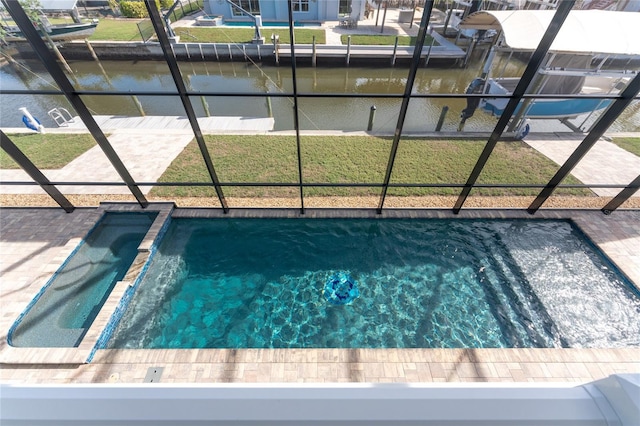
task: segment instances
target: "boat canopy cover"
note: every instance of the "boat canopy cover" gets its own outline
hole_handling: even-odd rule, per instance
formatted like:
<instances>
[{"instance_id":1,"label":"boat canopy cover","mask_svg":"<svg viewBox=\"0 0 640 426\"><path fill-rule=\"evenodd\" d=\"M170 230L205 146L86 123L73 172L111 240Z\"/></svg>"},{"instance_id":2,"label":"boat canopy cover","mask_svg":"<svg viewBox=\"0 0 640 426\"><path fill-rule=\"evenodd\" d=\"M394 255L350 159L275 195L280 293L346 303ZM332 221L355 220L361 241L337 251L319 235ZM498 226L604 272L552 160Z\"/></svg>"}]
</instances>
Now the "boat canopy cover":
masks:
<instances>
[{"instance_id":1,"label":"boat canopy cover","mask_svg":"<svg viewBox=\"0 0 640 426\"><path fill-rule=\"evenodd\" d=\"M40 0L40 9L46 12L49 11L70 11L76 7L77 0Z\"/></svg>"},{"instance_id":2,"label":"boat canopy cover","mask_svg":"<svg viewBox=\"0 0 640 426\"><path fill-rule=\"evenodd\" d=\"M640 55L640 13L596 10L572 10L561 28L552 45L550 51L569 53L601 53L623 55ZM503 32L506 46L513 49L532 51L536 49L555 13L555 10L517 10L515 11L480 11L467 16L460 24L460 29L495 30Z\"/></svg>"}]
</instances>

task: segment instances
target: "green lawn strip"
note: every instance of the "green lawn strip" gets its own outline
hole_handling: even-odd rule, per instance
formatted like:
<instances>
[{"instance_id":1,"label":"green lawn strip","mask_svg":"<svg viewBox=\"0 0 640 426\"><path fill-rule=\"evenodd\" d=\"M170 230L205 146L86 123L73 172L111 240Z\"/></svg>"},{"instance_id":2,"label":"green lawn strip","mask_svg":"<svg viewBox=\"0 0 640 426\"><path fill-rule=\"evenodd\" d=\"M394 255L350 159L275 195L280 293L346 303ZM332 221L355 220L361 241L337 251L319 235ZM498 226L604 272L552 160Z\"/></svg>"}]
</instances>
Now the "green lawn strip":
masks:
<instances>
[{"instance_id":1,"label":"green lawn strip","mask_svg":"<svg viewBox=\"0 0 640 426\"><path fill-rule=\"evenodd\" d=\"M255 32L253 28L228 28L224 27L212 28L197 28L193 27L185 28L175 28L176 33L180 36L182 41L187 42L210 43L251 43ZM298 29L294 29L296 42L298 44L312 44L314 34L315 35L317 44L326 44L325 30L309 29ZM282 28L264 27L261 31L267 43L271 43L270 38L273 33L279 35L281 44L288 44L290 39L288 28Z\"/></svg>"},{"instance_id":2,"label":"green lawn strip","mask_svg":"<svg viewBox=\"0 0 640 426\"><path fill-rule=\"evenodd\" d=\"M638 156L640 156L640 138L628 137L630 138L617 138L613 139L613 143L617 145L621 148L625 150Z\"/></svg>"},{"instance_id":3,"label":"green lawn strip","mask_svg":"<svg viewBox=\"0 0 640 426\"><path fill-rule=\"evenodd\" d=\"M444 184L448 183L465 184L485 145L485 141L462 141L407 139L400 143L393 170L391 183L431 183ZM499 142L478 179L478 184L546 184L557 170L557 165L547 158L522 142ZM389 191L395 195L458 195L461 188L393 188ZM473 189L472 195L519 195L532 196L538 194L541 188L483 188ZM591 191L584 189L557 189L556 195L592 195ZM563 183L572 184L580 184L581 182L571 176Z\"/></svg>"},{"instance_id":4,"label":"green lawn strip","mask_svg":"<svg viewBox=\"0 0 640 426\"><path fill-rule=\"evenodd\" d=\"M297 183L297 159L295 137L262 136L214 135L206 135L205 139L219 179L225 182L254 182ZM160 178L159 182L211 182L196 142L192 141L174 161ZM157 196L176 196L215 197L215 192L211 187L154 187L151 194ZM283 189L259 187L224 187L225 194L229 196L271 196L282 195ZM291 190L285 188L284 193L290 194Z\"/></svg>"},{"instance_id":5,"label":"green lawn strip","mask_svg":"<svg viewBox=\"0 0 640 426\"><path fill-rule=\"evenodd\" d=\"M351 45L389 45L393 46L395 43L396 36L388 35L351 35ZM398 45L403 46L414 46L416 42L416 37L404 36L398 36ZM431 36L427 35L425 39L425 46L430 46L433 41L433 46L439 46L438 42L434 42ZM348 39L349 35L341 35L341 41L343 45L348 44Z\"/></svg>"},{"instance_id":6,"label":"green lawn strip","mask_svg":"<svg viewBox=\"0 0 640 426\"><path fill-rule=\"evenodd\" d=\"M37 134L12 134L8 136L32 162L38 167L42 169L57 169L61 168L77 157L91 148L96 144L94 140L90 134ZM5 169L17 169L20 167L2 150L0 153L0 168Z\"/></svg>"},{"instance_id":7,"label":"green lawn strip","mask_svg":"<svg viewBox=\"0 0 640 426\"><path fill-rule=\"evenodd\" d=\"M143 21L138 19L101 19L94 33L89 38L90 41L143 41L136 23Z\"/></svg>"},{"instance_id":8,"label":"green lawn strip","mask_svg":"<svg viewBox=\"0 0 640 426\"><path fill-rule=\"evenodd\" d=\"M319 137L304 136L300 142L304 183L381 183L384 178L391 142L390 138L325 136ZM205 138L219 178L222 182L297 182L297 159L295 138L290 136L209 136ZM400 144L392 177L392 183L465 183L484 146L484 141L451 141L416 139L403 139ZM479 183L545 184L557 169L557 165L521 142L500 142L479 179ZM158 181L164 182L210 181L196 143L192 141L173 162ZM205 187L155 187L151 194L157 196L183 196L206 197L216 196L213 189ZM341 195L378 195L381 188L339 188L307 187L304 194L312 196ZM256 187L223 187L226 196L269 196L286 192L296 194L295 189ZM389 191L396 195L457 195L460 188L393 188ZM481 189L474 190L473 195L536 195L540 189ZM578 189L558 189L557 195L591 195L591 191ZM564 183L581 183L574 178L570 178Z\"/></svg>"}]
</instances>

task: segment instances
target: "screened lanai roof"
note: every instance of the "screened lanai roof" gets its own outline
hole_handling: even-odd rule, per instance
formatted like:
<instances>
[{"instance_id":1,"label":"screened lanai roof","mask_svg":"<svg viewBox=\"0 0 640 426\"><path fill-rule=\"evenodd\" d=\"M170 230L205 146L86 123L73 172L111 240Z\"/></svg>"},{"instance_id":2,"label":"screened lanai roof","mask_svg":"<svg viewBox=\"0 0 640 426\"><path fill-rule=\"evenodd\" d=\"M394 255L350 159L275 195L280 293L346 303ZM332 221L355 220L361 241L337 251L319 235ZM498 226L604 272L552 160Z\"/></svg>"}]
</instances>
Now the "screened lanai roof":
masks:
<instances>
[{"instance_id":1,"label":"screened lanai roof","mask_svg":"<svg viewBox=\"0 0 640 426\"><path fill-rule=\"evenodd\" d=\"M572 10L551 46L550 51L570 53L603 53L621 55L640 55L640 13L593 10ZM483 11L472 14L465 18L460 24L460 29L498 30L503 32L506 46L513 49L532 50L536 49L555 13L555 10L519 10L515 11Z\"/></svg>"}]
</instances>

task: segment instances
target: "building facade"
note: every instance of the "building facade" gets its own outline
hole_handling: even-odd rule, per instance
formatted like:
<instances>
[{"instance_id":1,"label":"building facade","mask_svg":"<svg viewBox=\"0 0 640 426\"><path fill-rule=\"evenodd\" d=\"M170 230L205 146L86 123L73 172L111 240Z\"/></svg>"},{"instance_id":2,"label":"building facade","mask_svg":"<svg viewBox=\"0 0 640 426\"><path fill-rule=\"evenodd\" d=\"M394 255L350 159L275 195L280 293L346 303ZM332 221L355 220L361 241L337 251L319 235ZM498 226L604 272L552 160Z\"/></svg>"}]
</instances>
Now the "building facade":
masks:
<instances>
[{"instance_id":1,"label":"building facade","mask_svg":"<svg viewBox=\"0 0 640 426\"><path fill-rule=\"evenodd\" d=\"M223 16L225 20L245 20L249 18L238 8L233 6L232 3L252 14L261 17L263 22L281 22L288 21L288 1L280 0L205 0L204 7L208 15ZM313 22L332 21L347 17L356 20L361 19L364 15L366 0L292 0L293 20L297 22Z\"/></svg>"}]
</instances>

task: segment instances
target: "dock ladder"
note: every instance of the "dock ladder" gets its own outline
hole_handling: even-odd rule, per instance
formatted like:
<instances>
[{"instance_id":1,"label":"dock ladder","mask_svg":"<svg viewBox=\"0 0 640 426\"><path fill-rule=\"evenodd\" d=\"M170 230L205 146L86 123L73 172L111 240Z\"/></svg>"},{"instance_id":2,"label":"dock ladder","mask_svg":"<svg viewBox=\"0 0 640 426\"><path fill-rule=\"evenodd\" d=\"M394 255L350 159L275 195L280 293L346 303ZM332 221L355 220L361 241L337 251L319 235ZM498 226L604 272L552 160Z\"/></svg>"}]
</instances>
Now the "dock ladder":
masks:
<instances>
[{"instance_id":1,"label":"dock ladder","mask_svg":"<svg viewBox=\"0 0 640 426\"><path fill-rule=\"evenodd\" d=\"M74 122L74 118L71 115L68 110L62 107L54 108L48 111L48 115L54 120L59 127L66 127L70 123Z\"/></svg>"}]
</instances>

